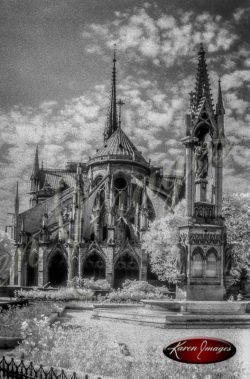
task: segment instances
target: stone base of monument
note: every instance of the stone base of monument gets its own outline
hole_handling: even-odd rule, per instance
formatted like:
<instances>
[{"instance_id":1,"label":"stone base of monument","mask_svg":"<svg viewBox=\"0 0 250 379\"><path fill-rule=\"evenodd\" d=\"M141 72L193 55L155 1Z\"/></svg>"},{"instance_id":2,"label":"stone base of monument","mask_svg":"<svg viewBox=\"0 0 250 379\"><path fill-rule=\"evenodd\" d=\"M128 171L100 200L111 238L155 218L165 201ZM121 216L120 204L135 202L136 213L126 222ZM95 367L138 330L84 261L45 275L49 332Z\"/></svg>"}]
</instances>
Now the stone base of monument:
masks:
<instances>
[{"instance_id":1,"label":"stone base of monument","mask_svg":"<svg viewBox=\"0 0 250 379\"><path fill-rule=\"evenodd\" d=\"M219 284L212 284L208 282L204 283L206 284L196 284L198 283L186 285L181 287L177 286L176 289L176 299L180 300L184 300L190 301L194 300L195 301L203 301L203 299L205 299L209 301L213 300L214 301L223 301L226 292L225 287Z\"/></svg>"},{"instance_id":2,"label":"stone base of monument","mask_svg":"<svg viewBox=\"0 0 250 379\"><path fill-rule=\"evenodd\" d=\"M161 328L177 329L182 328L250 328L250 302L246 301L237 302L215 301L182 301L160 300L143 300L144 307L127 307L124 305L123 307L109 308L104 304L93 309L93 318L98 318L122 322L134 323Z\"/></svg>"}]
</instances>

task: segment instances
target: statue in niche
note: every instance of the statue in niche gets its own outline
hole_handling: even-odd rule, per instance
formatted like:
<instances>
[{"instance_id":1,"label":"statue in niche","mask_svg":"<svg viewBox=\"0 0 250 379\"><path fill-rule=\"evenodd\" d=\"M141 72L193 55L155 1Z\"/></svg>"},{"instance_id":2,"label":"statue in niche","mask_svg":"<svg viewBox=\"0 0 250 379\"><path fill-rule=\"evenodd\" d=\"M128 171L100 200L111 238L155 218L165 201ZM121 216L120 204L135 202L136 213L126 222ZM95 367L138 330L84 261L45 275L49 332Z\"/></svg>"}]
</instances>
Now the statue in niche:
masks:
<instances>
[{"instance_id":1,"label":"statue in niche","mask_svg":"<svg viewBox=\"0 0 250 379\"><path fill-rule=\"evenodd\" d=\"M183 244L178 243L177 246L178 250L177 257L177 269L180 275L181 274L186 274L187 264L187 252L185 246L181 245Z\"/></svg>"},{"instance_id":2,"label":"statue in niche","mask_svg":"<svg viewBox=\"0 0 250 379\"><path fill-rule=\"evenodd\" d=\"M207 177L208 173L208 153L207 144L204 142L200 142L195 149L195 153L196 173L196 178L200 179L204 179Z\"/></svg>"}]
</instances>

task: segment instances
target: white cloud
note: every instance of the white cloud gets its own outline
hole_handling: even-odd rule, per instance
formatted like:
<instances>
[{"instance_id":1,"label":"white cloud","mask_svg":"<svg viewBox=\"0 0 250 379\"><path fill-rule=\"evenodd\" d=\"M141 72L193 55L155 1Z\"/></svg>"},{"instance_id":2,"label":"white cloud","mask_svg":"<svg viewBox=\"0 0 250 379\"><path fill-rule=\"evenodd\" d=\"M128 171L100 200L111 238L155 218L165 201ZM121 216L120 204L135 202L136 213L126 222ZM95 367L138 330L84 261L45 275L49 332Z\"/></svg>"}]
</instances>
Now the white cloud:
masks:
<instances>
[{"instance_id":1,"label":"white cloud","mask_svg":"<svg viewBox=\"0 0 250 379\"><path fill-rule=\"evenodd\" d=\"M248 8L238 8L234 11L233 16L235 21L239 23L240 22L241 22L243 17L248 13L250 12L250 7Z\"/></svg>"},{"instance_id":2,"label":"white cloud","mask_svg":"<svg viewBox=\"0 0 250 379\"><path fill-rule=\"evenodd\" d=\"M240 151L250 142L249 128L250 116L246 115L248 103L242 96L241 92L250 82L249 60L250 56L248 46L240 46L232 52L231 49L238 37L232 25L221 17L204 12L198 15L193 12L165 13L148 3L144 8L137 8L124 12L116 12L114 20L103 24L92 24L86 27L82 34L88 54L105 54L117 41L118 49L126 55L129 74L125 71L124 76L118 86L119 95L125 102L122 113L122 127L127 134L146 158L152 158L152 164L164 166L165 171L170 170L174 161L184 157L181 140L185 132L185 113L188 107L188 93L194 89L195 79L194 57L199 43L203 40L208 51L212 92L217 93L217 74L218 62L222 62L220 70L226 111L225 120L225 131L231 143L225 166L226 186L232 178L232 185L238 186L237 180L242 180L239 187L243 188L247 181L242 176L241 169L249 167L249 153ZM108 88L103 84L93 85L93 91L76 98L66 100L63 105L53 101L43 102L38 108L22 107L13 107L12 111L0 113L0 143L7 153L2 155L2 177L0 195L2 199L2 220L12 204L6 189L14 190L16 178L21 179L20 190L23 200L29 189L29 181L36 143L40 145L40 155L47 167L64 167L67 160L86 160L102 143L102 134L105 122ZM236 69L239 59L243 62L245 68ZM8 166L3 163L5 159L9 161ZM235 19L243 16L239 12ZM232 145L237 147L230 151ZM226 57L222 56L227 51Z\"/></svg>"},{"instance_id":3,"label":"white cloud","mask_svg":"<svg viewBox=\"0 0 250 379\"><path fill-rule=\"evenodd\" d=\"M213 16L207 12L197 15L192 12L184 12L173 15L169 15L158 10L155 12L150 12L144 7L131 11L130 15L120 12L116 15L116 19L108 24L92 24L88 26L83 34L84 38L96 40L110 48L115 41L120 51L128 51L131 57L138 59L138 57L145 59L150 59L153 64L159 65L159 61L163 61L166 66L171 66L185 58L194 56L194 52L200 42L204 41L209 51L213 53L219 51L227 51L238 38L230 23L224 20L219 16ZM88 31L91 30L92 36Z\"/></svg>"},{"instance_id":4,"label":"white cloud","mask_svg":"<svg viewBox=\"0 0 250 379\"><path fill-rule=\"evenodd\" d=\"M250 70L235 70L235 71L228 74L223 75L221 79L222 80L223 88L224 91L228 91L228 90L242 87L245 83L250 83Z\"/></svg>"},{"instance_id":5,"label":"white cloud","mask_svg":"<svg viewBox=\"0 0 250 379\"><path fill-rule=\"evenodd\" d=\"M234 112L238 115L244 115L244 114L249 107L249 102L246 101L238 97L236 93L231 92L225 94L225 101L227 108L227 112L229 115L233 112Z\"/></svg>"}]
</instances>

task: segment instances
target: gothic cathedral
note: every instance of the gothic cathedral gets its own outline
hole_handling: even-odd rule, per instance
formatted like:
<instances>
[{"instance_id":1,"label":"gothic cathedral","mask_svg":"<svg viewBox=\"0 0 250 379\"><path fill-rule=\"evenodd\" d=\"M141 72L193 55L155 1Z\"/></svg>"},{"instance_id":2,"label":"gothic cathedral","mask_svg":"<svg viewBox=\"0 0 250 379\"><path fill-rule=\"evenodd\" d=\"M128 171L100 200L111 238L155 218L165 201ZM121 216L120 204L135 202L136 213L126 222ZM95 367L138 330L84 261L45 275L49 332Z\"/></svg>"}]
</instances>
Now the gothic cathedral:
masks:
<instances>
[{"instance_id":1,"label":"gothic cathedral","mask_svg":"<svg viewBox=\"0 0 250 379\"><path fill-rule=\"evenodd\" d=\"M163 168L151 165L131 141L123 129L121 117L122 100L117 100L116 87L116 59L114 55L112 73L111 96L107 120L104 130L103 145L85 162L69 161L64 169L53 168L49 169L40 166L38 147L36 150L31 180L30 208L19 214L19 198L17 185L12 232L16 245L16 250L12 265L10 284L20 286L62 286L76 276L83 278L105 279L115 288L119 287L125 279L147 280L152 282L158 279L151 273L148 257L141 247L142 235L147 231L150 222L166 215L179 200L186 196L188 224L180 229L181 262L179 274L190 297L200 297L207 285L219 293L223 293L225 229L221 213L222 199L222 155L224 140L224 111L220 86L217 105L214 112L204 51L202 45L198 54L199 60L195 91L191 93L190 109L186 118L186 136L183 140L186 151L185 168L182 175L164 175Z\"/></svg>"}]
</instances>

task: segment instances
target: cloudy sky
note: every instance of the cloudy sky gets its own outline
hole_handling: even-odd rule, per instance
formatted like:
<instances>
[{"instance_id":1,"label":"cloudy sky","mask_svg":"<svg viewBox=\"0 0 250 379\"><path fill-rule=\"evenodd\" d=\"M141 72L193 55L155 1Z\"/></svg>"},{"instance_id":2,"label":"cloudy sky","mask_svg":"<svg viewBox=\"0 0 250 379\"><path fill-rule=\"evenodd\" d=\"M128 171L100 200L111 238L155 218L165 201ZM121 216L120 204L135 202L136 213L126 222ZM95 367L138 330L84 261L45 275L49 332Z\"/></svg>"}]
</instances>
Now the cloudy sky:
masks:
<instances>
[{"instance_id":1,"label":"cloudy sky","mask_svg":"<svg viewBox=\"0 0 250 379\"><path fill-rule=\"evenodd\" d=\"M226 111L225 129L230 145L226 159L224 186L226 190L249 192L250 164L250 124L249 101L250 79L250 6L249 1L237 0L157 0L148 2L133 0L0 0L0 165L0 228L10 221L6 217L7 212L13 211L13 200L16 179L20 182L21 211L27 206L29 181L36 144L39 144L40 157L46 167L63 167L68 160L85 160L101 144L107 106L109 99L112 54L113 46L117 44L118 93L125 103L123 110L123 128L140 150L157 165L162 165L167 173L175 160L183 154L183 149L180 141L184 134L184 119L188 104L188 93L193 89L199 43L203 42L207 51L207 58L213 95L216 101L217 81L221 77Z\"/></svg>"}]
</instances>

